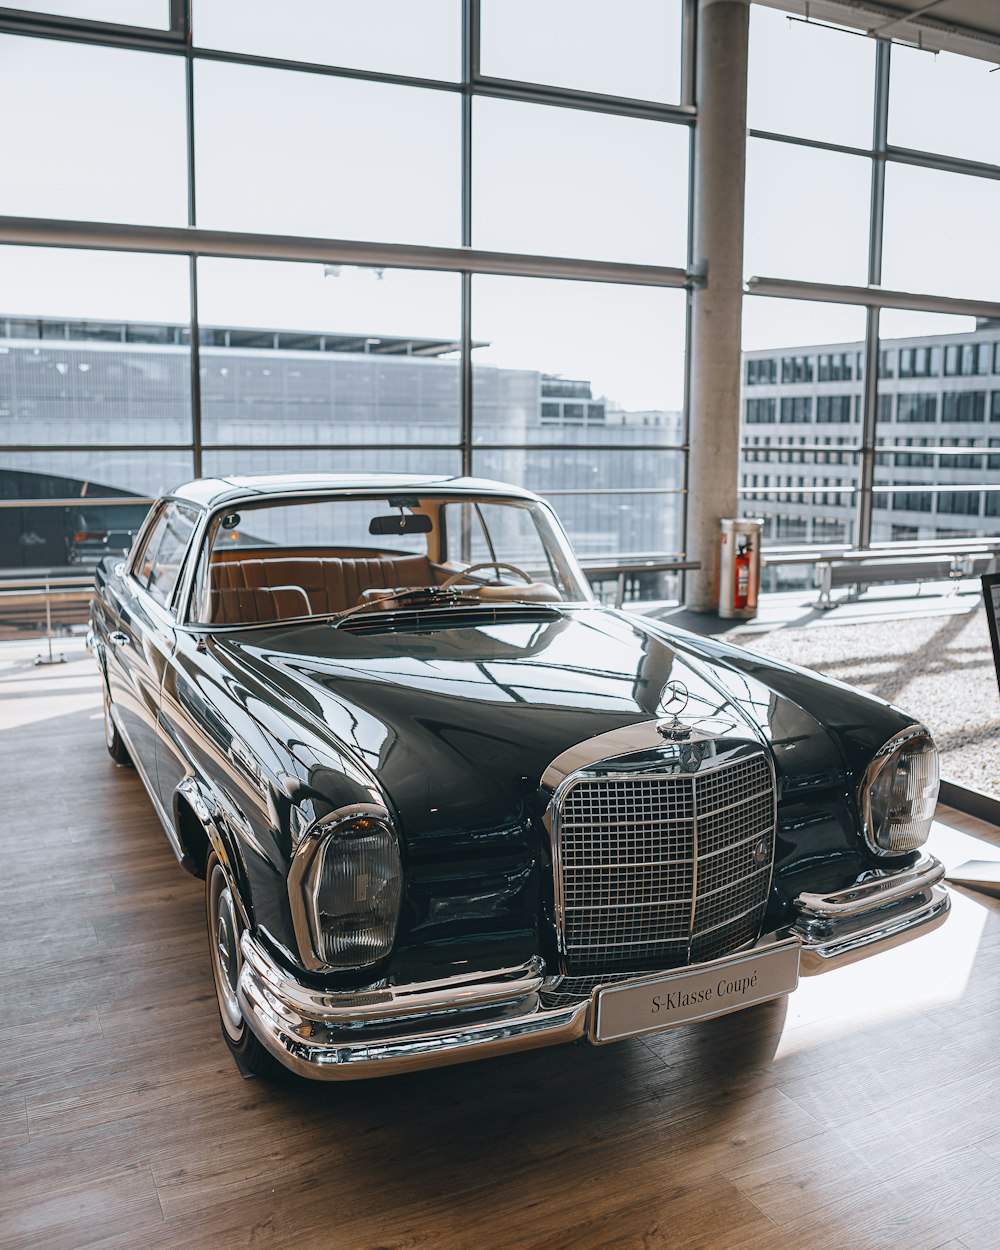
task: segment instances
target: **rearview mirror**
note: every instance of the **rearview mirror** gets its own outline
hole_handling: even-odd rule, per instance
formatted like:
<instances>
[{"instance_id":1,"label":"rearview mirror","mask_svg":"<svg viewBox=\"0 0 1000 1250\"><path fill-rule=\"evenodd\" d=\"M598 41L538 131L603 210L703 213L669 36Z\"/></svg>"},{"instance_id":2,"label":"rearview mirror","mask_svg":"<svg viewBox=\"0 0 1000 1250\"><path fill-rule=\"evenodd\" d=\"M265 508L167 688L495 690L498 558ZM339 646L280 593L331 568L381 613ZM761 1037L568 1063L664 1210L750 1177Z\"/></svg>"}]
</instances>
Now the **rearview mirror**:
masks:
<instances>
[{"instance_id":1,"label":"rearview mirror","mask_svg":"<svg viewBox=\"0 0 1000 1250\"><path fill-rule=\"evenodd\" d=\"M407 514L401 513L397 515L376 516L371 519L369 526L369 535L396 535L423 534L431 532L432 527L431 518L425 514Z\"/></svg>"}]
</instances>

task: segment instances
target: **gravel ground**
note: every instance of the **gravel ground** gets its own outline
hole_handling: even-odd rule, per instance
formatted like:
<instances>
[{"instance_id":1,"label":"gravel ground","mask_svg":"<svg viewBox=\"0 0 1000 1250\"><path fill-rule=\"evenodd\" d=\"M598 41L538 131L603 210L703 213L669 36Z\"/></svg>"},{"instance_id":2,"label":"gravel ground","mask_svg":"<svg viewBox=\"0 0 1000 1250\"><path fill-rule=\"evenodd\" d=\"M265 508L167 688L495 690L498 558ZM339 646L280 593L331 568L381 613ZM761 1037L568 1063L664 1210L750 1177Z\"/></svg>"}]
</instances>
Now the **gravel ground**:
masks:
<instances>
[{"instance_id":1,"label":"gravel ground","mask_svg":"<svg viewBox=\"0 0 1000 1250\"><path fill-rule=\"evenodd\" d=\"M766 634L737 632L723 636L761 654L802 665L879 696L907 710L930 727L941 752L941 774L949 780L1000 799L1000 698L984 608L981 604L976 610L953 615L911 618L840 626L826 625L795 629L778 628Z\"/></svg>"}]
</instances>

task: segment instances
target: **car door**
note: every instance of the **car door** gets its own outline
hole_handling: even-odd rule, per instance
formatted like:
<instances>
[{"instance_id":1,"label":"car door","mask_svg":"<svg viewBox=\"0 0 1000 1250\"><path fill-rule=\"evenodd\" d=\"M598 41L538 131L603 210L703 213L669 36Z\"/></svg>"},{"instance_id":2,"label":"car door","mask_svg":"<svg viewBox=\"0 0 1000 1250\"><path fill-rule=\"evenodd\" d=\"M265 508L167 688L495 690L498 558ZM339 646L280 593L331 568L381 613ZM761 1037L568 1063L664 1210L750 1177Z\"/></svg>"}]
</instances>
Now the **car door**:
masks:
<instances>
[{"instance_id":1,"label":"car door","mask_svg":"<svg viewBox=\"0 0 1000 1250\"><path fill-rule=\"evenodd\" d=\"M172 803L173 785L170 780L170 769L164 779L162 699L164 677L177 644L176 595L189 554L193 536L202 514L200 509L187 503L175 501L166 508L162 539L151 562L143 596L146 615L153 625L144 641L150 680L155 688L154 745L155 769L152 777L156 796L162 812L172 828Z\"/></svg>"},{"instance_id":2,"label":"car door","mask_svg":"<svg viewBox=\"0 0 1000 1250\"><path fill-rule=\"evenodd\" d=\"M143 545L122 580L118 596L116 629L109 635L109 683L118 721L133 760L154 800L160 804L156 757L160 695L164 667L174 646L174 620L171 603L189 541L199 515L198 509L179 501L168 501L160 510Z\"/></svg>"},{"instance_id":3,"label":"car door","mask_svg":"<svg viewBox=\"0 0 1000 1250\"><path fill-rule=\"evenodd\" d=\"M231 693L219 685L223 675L207 650L204 636L196 630L178 628L176 636L176 645L166 666L161 687L160 732L157 746L158 778L164 806L172 806L174 793L185 778L194 775L216 779L219 768L228 776L234 736L225 716L232 715Z\"/></svg>"},{"instance_id":4,"label":"car door","mask_svg":"<svg viewBox=\"0 0 1000 1250\"><path fill-rule=\"evenodd\" d=\"M156 515L141 540L136 552L109 587L106 647L108 685L115 718L133 762L151 792L155 787L155 725L157 697L147 654L147 639L154 626L141 588L147 580L154 556L164 534L166 505L161 503Z\"/></svg>"}]
</instances>

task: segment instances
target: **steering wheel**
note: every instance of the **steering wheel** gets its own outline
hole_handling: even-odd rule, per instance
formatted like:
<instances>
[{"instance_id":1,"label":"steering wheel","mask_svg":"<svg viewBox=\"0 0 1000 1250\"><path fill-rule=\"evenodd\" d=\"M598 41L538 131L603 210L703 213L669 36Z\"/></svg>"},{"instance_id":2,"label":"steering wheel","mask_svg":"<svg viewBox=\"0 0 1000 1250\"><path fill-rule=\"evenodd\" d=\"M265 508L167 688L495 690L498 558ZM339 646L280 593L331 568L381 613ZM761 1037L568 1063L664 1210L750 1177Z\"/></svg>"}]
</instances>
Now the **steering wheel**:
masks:
<instances>
[{"instance_id":1,"label":"steering wheel","mask_svg":"<svg viewBox=\"0 0 1000 1250\"><path fill-rule=\"evenodd\" d=\"M508 563L496 562L491 561L472 564L465 569L450 576L440 585L439 590L443 592L448 590L458 582L471 573L486 569L505 570L518 576L528 584L533 584L533 577L518 567ZM498 584L500 579L496 578Z\"/></svg>"}]
</instances>

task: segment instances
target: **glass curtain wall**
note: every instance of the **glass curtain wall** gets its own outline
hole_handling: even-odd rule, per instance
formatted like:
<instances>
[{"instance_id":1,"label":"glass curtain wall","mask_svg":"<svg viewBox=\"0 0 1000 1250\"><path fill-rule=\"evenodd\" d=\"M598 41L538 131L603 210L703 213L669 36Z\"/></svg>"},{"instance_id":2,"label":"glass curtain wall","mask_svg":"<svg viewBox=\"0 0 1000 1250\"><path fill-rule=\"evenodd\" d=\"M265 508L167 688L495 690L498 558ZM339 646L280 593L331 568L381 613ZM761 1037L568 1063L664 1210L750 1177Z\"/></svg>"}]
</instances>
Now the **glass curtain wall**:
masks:
<instances>
[{"instance_id":1,"label":"glass curtain wall","mask_svg":"<svg viewBox=\"0 0 1000 1250\"><path fill-rule=\"evenodd\" d=\"M683 0L627 0L628 23L595 0L537 8L497 0L375 0L359 9L343 0L290 0L277 11L263 0L69 1L0 10L0 104L7 116L32 116L32 126L9 126L0 138L4 213L38 221L36 246L0 246L0 569L29 571L87 564L104 536L124 544L155 494L192 476L274 471L475 473L527 486L551 497L584 556L683 556L684 418L691 85ZM102 251L51 245L49 222L101 223ZM157 253L136 251L135 229L158 228ZM615 43L627 28L633 56L626 78ZM204 232L226 232L231 250L212 253Z\"/></svg>"},{"instance_id":2,"label":"glass curtain wall","mask_svg":"<svg viewBox=\"0 0 1000 1250\"><path fill-rule=\"evenodd\" d=\"M979 325L974 318L885 310L880 319L883 366L879 378L880 421L876 455L873 533L874 541L915 542L972 539L1000 532L1000 365L1000 325Z\"/></svg>"},{"instance_id":3,"label":"glass curtain wall","mask_svg":"<svg viewBox=\"0 0 1000 1250\"><path fill-rule=\"evenodd\" d=\"M851 546L855 543L864 377L865 311L855 306L749 296L744 300L740 494L742 515L762 519L762 545L773 547ZM811 569L805 564L774 565L770 560L765 571L765 587L775 589L811 584Z\"/></svg>"},{"instance_id":4,"label":"glass curtain wall","mask_svg":"<svg viewBox=\"0 0 1000 1250\"><path fill-rule=\"evenodd\" d=\"M993 121L1000 105L1000 82L988 62L882 42L756 5L751 10L745 265L751 294L744 302L741 511L764 519L764 542L773 547L929 542L1000 535L998 478L1000 437L1000 302L1000 259L993 226L1000 213L1000 144ZM788 564L772 575L772 585L801 585L807 569ZM872 288L881 288L879 304L864 299ZM954 299L971 302L964 317ZM796 299L764 298L781 290Z\"/></svg>"}]
</instances>

